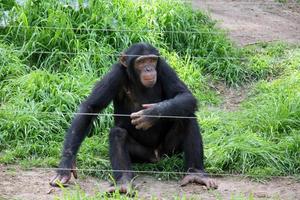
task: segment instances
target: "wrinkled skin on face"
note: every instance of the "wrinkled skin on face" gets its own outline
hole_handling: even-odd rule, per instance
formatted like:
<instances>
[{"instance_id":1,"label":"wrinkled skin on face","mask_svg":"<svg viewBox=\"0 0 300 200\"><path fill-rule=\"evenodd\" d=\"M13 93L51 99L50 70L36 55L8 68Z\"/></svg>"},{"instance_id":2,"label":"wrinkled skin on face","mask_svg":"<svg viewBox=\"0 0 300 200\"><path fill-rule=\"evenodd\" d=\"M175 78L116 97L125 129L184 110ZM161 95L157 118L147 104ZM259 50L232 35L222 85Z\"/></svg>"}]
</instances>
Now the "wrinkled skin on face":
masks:
<instances>
[{"instance_id":1,"label":"wrinkled skin on face","mask_svg":"<svg viewBox=\"0 0 300 200\"><path fill-rule=\"evenodd\" d=\"M134 66L142 84L144 86L147 88L150 88L154 86L157 80L157 73L156 69L158 58L156 55L149 55L145 56L141 56L139 57L135 60L135 64Z\"/></svg>"},{"instance_id":2,"label":"wrinkled skin on face","mask_svg":"<svg viewBox=\"0 0 300 200\"><path fill-rule=\"evenodd\" d=\"M150 54L151 55L146 55L140 56L134 61L134 65L132 66L128 66L127 61L127 57L126 55L122 55L120 58L120 63L125 67L132 67L134 68L134 72L142 85L147 88L150 88L154 86L157 80L157 69L158 57L159 56Z\"/></svg>"}]
</instances>

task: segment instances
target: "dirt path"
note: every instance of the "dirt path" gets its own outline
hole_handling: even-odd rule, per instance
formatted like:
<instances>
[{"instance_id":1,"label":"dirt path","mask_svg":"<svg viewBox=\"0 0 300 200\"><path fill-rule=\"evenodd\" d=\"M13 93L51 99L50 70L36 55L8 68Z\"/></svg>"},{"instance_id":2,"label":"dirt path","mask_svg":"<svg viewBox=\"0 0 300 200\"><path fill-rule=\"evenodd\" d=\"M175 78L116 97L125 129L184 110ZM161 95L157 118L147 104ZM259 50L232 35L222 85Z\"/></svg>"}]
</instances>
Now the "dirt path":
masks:
<instances>
[{"instance_id":1,"label":"dirt path","mask_svg":"<svg viewBox=\"0 0 300 200\"><path fill-rule=\"evenodd\" d=\"M224 199L231 199L235 197L239 199L243 197L254 197L254 199L288 199L300 199L300 183L290 179L274 179L265 183L252 182L247 179L227 177L220 178L216 178L219 184L218 190L212 191L208 191L200 186L192 185L185 187L180 187L176 181L160 181L149 176L141 176L136 179L139 192L139 198L144 199L151 199L151 196L155 196L159 199L171 199L175 196L179 196L198 199L215 199L219 198ZM14 170L8 168L4 166L0 166L0 200L1 199L44 200L53 199L56 197L60 197L63 195L61 189L56 188L52 190L48 183L53 172L38 170L39 169L26 171L20 169ZM76 185L80 187L88 195L93 195L97 192L103 192L107 189L109 185L106 181L98 180L92 177L80 178L76 181ZM67 192L76 192L74 179L72 185ZM51 190L51 194L47 194L50 190Z\"/></svg>"},{"instance_id":2,"label":"dirt path","mask_svg":"<svg viewBox=\"0 0 300 200\"><path fill-rule=\"evenodd\" d=\"M285 4L281 4L273 0L193 0L193 5L201 9L208 11L212 18L220 22L219 23L220 27L228 30L231 38L239 45L245 45L255 43L261 41L270 41L277 40L300 44L300 2L298 5L295 0L290 0Z\"/></svg>"}]
</instances>

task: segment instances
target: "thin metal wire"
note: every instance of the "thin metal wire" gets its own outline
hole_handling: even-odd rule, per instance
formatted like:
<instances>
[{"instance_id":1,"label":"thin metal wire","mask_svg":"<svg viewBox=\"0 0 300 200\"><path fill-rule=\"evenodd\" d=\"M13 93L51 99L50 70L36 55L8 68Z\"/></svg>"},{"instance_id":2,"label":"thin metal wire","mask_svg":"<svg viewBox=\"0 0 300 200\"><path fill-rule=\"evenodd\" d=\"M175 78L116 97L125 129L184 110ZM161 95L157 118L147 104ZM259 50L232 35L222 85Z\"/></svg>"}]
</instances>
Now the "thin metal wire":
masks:
<instances>
[{"instance_id":1,"label":"thin metal wire","mask_svg":"<svg viewBox=\"0 0 300 200\"><path fill-rule=\"evenodd\" d=\"M183 175L196 174L203 175L203 173L195 172L190 172L170 171L164 171L144 170L121 170L105 169L85 168L76 168L75 170L85 172L83 171L94 172L101 172L105 173L110 172L108 173L117 172L129 173L150 174L166 174ZM63 168L43 167L24 167L23 170L29 170L34 171L32 170L50 171L54 171L58 170L67 171L73 170L75 169L69 168ZM209 176L221 177L223 176L244 177L261 177L260 175L255 175L239 174L219 173L205 173ZM285 176L274 176L270 175L268 176L264 176L262 177L276 178L284 178L291 179L295 178L295 177L291 175ZM12 170L16 170L21 169L16 167L5 166L4 168Z\"/></svg>"},{"instance_id":2,"label":"thin metal wire","mask_svg":"<svg viewBox=\"0 0 300 200\"><path fill-rule=\"evenodd\" d=\"M261 0L261 2L258 1L260 0L242 0L244 1L238 0L229 1L223 0L198 0L199 3L228 3L245 4L266 4L271 5L273 4L278 5L276 4L284 5L295 4L300 6L300 3L294 2L281 2L274 0L269 0L269 2L268 2ZM180 1L187 2L195 2L195 0L182 0Z\"/></svg>"},{"instance_id":3,"label":"thin metal wire","mask_svg":"<svg viewBox=\"0 0 300 200\"><path fill-rule=\"evenodd\" d=\"M122 55L120 54L113 54L101 53L96 53L85 51L87 52L73 52L55 51L30 51L26 50L25 50L12 49L7 51L10 51L22 53L35 54L55 54L74 55L102 55L115 57L119 57ZM216 59L231 60L248 60L245 58L227 57L219 57ZM206 59L211 57L209 56L190 56L187 58L196 59ZM126 54L125 56L132 57L141 56L143 55L135 54ZM0 48L0 50L6 50L8 49L3 48ZM159 56L157 57L166 58L163 56ZM181 56L179 57L183 57L185 56Z\"/></svg>"},{"instance_id":4,"label":"thin metal wire","mask_svg":"<svg viewBox=\"0 0 300 200\"><path fill-rule=\"evenodd\" d=\"M240 2L242 1L230 1L232 2L226 1L205 1L201 2L207 5L210 5L212 3L222 3L227 4L248 5L266 5L283 6L296 5L300 6L300 4L299 3L291 2L282 3L280 2L272 2L274 1L267 3L269 2L259 2L255 1L257 2L246 1ZM191 3L195 3L194 1L190 1Z\"/></svg>"},{"instance_id":5,"label":"thin metal wire","mask_svg":"<svg viewBox=\"0 0 300 200\"><path fill-rule=\"evenodd\" d=\"M143 29L119 29L101 28L82 28L64 27L46 26L31 26L17 25L19 26L13 25L8 25L3 27L14 28L34 28L58 30L64 30L87 31L101 31L106 32L104 31L111 32L140 32L145 33L143 32L160 33L181 33L185 34L189 33L198 34L202 34L206 33L213 34L219 34L222 32L206 31L194 31L188 30L184 31L182 30L178 31L172 30L161 30Z\"/></svg>"},{"instance_id":6,"label":"thin metal wire","mask_svg":"<svg viewBox=\"0 0 300 200\"><path fill-rule=\"evenodd\" d=\"M3 28L29 28L33 29L35 28L39 29L64 30L83 31L93 31L112 32L131 32L150 33L172 33L191 34L214 34L218 35L219 34L223 34L223 32L222 31L216 32L218 31L206 31L186 30L165 30L145 29L122 29L102 28L85 28L79 27L81 28L67 27L45 26L35 26L13 25L4 25ZM257 19L256 16L255 19ZM300 8L300 3L299 6ZM265 12L260 12L263 13ZM0 26L1 28L1 24Z\"/></svg>"},{"instance_id":7,"label":"thin metal wire","mask_svg":"<svg viewBox=\"0 0 300 200\"><path fill-rule=\"evenodd\" d=\"M102 116L125 117L129 117L132 115L128 114L121 114L103 113L89 113L71 112L44 112L34 111L18 110L0 109L0 111L14 113L22 113L39 114L64 115L72 114L73 115L79 115L98 116ZM185 116L173 116L155 115L138 115L152 118L164 118L181 119L197 119L197 117Z\"/></svg>"},{"instance_id":8,"label":"thin metal wire","mask_svg":"<svg viewBox=\"0 0 300 200\"><path fill-rule=\"evenodd\" d=\"M299 3L293 2L278 2L274 1L266 2L256 2L258 1L253 2L253 0L237 1L230 1L232 2L222 0L210 1L205 0L201 1L198 0L200 4L201 3L206 3L204 4L211 3L219 3L236 4L234 3L243 4L261 5L263 4L266 5L299 5ZM192 0L172 0L173 2L178 3L185 3L189 4L194 3L196 2ZM80 5L76 3L76 1L74 5L72 2L64 2L67 3L72 3L67 5L75 6L79 6ZM88 7L88 3L83 5L85 6L83 7ZM145 1L143 0L137 0L140 1Z\"/></svg>"}]
</instances>

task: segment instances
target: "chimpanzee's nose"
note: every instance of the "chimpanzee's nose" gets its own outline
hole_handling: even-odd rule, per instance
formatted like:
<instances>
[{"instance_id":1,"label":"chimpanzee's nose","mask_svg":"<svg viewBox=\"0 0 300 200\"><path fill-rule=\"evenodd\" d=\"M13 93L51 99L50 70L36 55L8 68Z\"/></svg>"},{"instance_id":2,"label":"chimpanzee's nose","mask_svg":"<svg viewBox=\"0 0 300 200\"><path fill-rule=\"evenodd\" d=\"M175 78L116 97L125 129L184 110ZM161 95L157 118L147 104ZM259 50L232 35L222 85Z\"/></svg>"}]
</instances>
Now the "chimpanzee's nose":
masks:
<instances>
[{"instance_id":1,"label":"chimpanzee's nose","mask_svg":"<svg viewBox=\"0 0 300 200\"><path fill-rule=\"evenodd\" d=\"M153 69L149 66L146 66L145 69L146 72L151 72L152 70Z\"/></svg>"}]
</instances>

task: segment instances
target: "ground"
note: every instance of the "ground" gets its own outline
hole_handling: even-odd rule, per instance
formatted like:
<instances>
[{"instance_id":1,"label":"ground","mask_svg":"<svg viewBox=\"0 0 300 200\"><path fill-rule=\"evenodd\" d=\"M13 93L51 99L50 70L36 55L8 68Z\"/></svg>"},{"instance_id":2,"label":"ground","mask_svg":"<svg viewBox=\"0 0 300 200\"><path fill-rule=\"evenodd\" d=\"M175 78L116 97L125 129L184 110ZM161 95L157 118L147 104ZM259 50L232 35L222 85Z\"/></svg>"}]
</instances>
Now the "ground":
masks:
<instances>
[{"instance_id":1,"label":"ground","mask_svg":"<svg viewBox=\"0 0 300 200\"><path fill-rule=\"evenodd\" d=\"M226 30L228 30L229 34L233 41L242 46L263 41L267 42L272 41L284 41L292 43L300 43L300 4L292 0L288 0L286 4L281 4L271 0L198 0L192 0L194 7L200 8L209 12L212 18L219 21L219 25Z\"/></svg>"},{"instance_id":2,"label":"ground","mask_svg":"<svg viewBox=\"0 0 300 200\"><path fill-rule=\"evenodd\" d=\"M158 197L158 199L171 199L175 196L198 199L200 198L205 199L226 199L250 197L267 199L265 198L278 199L299 199L300 195L300 183L288 178L274 179L265 183L253 182L246 178L234 177L222 177L216 178L219 184L218 190L212 191L205 190L203 187L196 185L191 185L184 187L180 187L177 181L161 181L150 176L141 176L136 179L139 192L139 198L146 199L151 199L151 195ZM13 170L4 166L0 166L1 181L0 182L0 198L7 199L42 200L53 199L62 195L62 190L57 188L51 188L49 184L49 179L53 173L46 170L39 170L39 169L24 171L15 166ZM93 195L97 192L103 192L108 188L109 184L105 181L90 177L81 178L76 181L76 185L80 187L88 195ZM77 191L74 180L72 179L72 184L65 194L69 194L71 192Z\"/></svg>"},{"instance_id":3,"label":"ground","mask_svg":"<svg viewBox=\"0 0 300 200\"><path fill-rule=\"evenodd\" d=\"M218 20L219 26L227 30L232 39L236 44L241 46L256 43L262 41L269 41L280 40L295 43L300 43L300 5L292 4L279 4L269 0L259 0L255 1L247 0L242 1L236 0L214 0L210 1L194 0L195 8L200 8L209 12L213 19ZM176 181L161 181L149 176L141 176L136 178L140 196L148 200L152 194L160 199L169 199L174 196L196 197L194 199L229 199L252 196L256 199L300 199L300 183L288 178L278 178L262 183L250 181L249 179L240 177L220 177L216 178L219 184L219 189L215 191L208 191L199 186L193 185L181 188ZM49 181L54 172L46 170L22 170L17 166L0 166L0 199L23 199L27 200L36 199L43 200L61 196L63 192L59 189L49 187ZM237 89L227 88L222 84L214 86L224 98L223 108L230 110L237 109L240 102L246 97L247 89L241 88ZM91 177L80 176L76 183L83 190L89 195L93 195L95 192L104 191L108 186L107 182ZM73 189L75 184L74 180L70 191L79 191Z\"/></svg>"}]
</instances>

